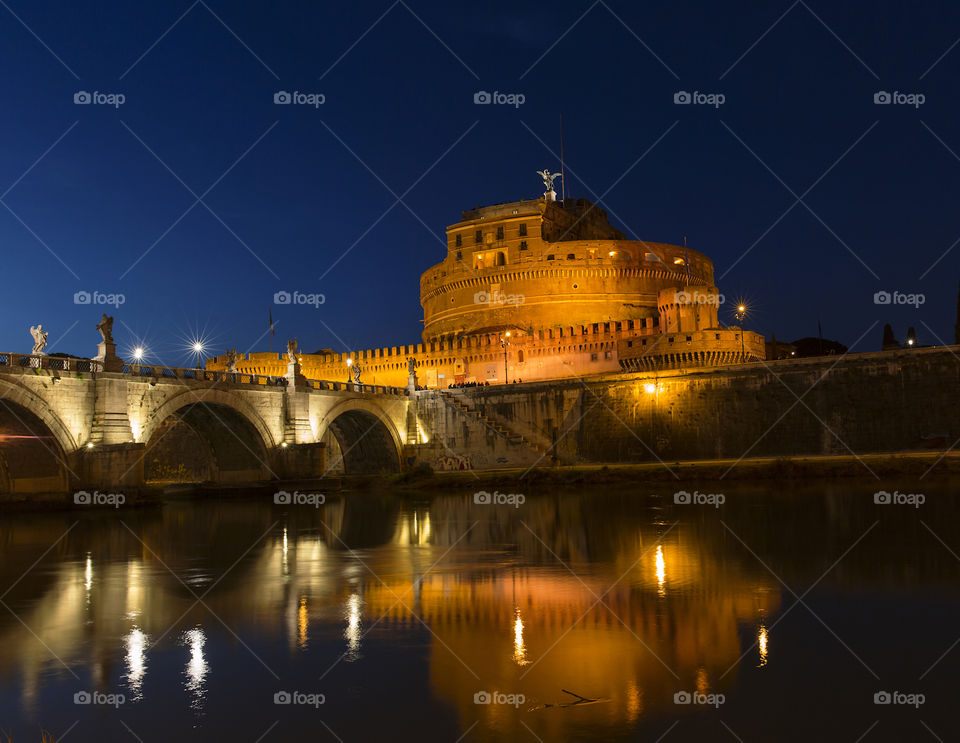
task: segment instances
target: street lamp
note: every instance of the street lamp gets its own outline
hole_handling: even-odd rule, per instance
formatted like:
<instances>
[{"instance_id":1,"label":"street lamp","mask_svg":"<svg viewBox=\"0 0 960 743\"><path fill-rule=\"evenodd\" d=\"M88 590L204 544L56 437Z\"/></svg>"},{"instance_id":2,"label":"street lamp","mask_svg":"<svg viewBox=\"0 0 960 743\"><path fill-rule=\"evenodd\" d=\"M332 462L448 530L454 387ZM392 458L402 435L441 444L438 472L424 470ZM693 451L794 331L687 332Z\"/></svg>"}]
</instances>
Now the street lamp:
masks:
<instances>
[{"instance_id":1,"label":"street lamp","mask_svg":"<svg viewBox=\"0 0 960 743\"><path fill-rule=\"evenodd\" d=\"M351 383L351 368L353 364L353 360L352 358L348 358L346 362L346 364L348 368L348 375L347 384Z\"/></svg>"},{"instance_id":2,"label":"street lamp","mask_svg":"<svg viewBox=\"0 0 960 743\"><path fill-rule=\"evenodd\" d=\"M739 304L736 311L735 315L740 325L741 351L742 358L746 360L744 348L744 333L743 320L747 313L747 307L743 304Z\"/></svg>"},{"instance_id":3,"label":"street lamp","mask_svg":"<svg viewBox=\"0 0 960 743\"><path fill-rule=\"evenodd\" d=\"M507 348L510 344L509 339L511 334L508 330L504 336L500 336L500 344L503 349L504 357L504 384L508 384L508 355Z\"/></svg>"},{"instance_id":4,"label":"street lamp","mask_svg":"<svg viewBox=\"0 0 960 743\"><path fill-rule=\"evenodd\" d=\"M199 370L200 366L200 357L204 350L204 346L199 340L193 343L192 349L196 356L196 366Z\"/></svg>"},{"instance_id":5,"label":"street lamp","mask_svg":"<svg viewBox=\"0 0 960 743\"><path fill-rule=\"evenodd\" d=\"M144 349L139 346L134 349L133 354L134 358L137 362L141 361L144 355Z\"/></svg>"}]
</instances>

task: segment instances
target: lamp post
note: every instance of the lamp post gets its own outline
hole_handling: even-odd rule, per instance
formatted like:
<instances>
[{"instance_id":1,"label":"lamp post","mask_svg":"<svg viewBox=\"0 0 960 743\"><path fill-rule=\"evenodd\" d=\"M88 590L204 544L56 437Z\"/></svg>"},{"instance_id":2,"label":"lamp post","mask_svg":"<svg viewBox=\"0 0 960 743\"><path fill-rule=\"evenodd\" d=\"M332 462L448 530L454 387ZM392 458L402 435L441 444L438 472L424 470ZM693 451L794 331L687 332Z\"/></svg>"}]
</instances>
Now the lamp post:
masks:
<instances>
[{"instance_id":1,"label":"lamp post","mask_svg":"<svg viewBox=\"0 0 960 743\"><path fill-rule=\"evenodd\" d=\"M203 344L199 340L193 344L192 349L196 357L196 368L200 369L200 357L204 350Z\"/></svg>"},{"instance_id":2,"label":"lamp post","mask_svg":"<svg viewBox=\"0 0 960 743\"><path fill-rule=\"evenodd\" d=\"M348 366L347 382L349 385L352 381L351 376L351 368L353 364L353 358L348 358L346 362L347 368Z\"/></svg>"},{"instance_id":3,"label":"lamp post","mask_svg":"<svg viewBox=\"0 0 960 743\"><path fill-rule=\"evenodd\" d=\"M747 313L747 309L744 304L740 304L737 308L735 315L740 325L741 351L743 359L746 360L744 346L744 333L743 320Z\"/></svg>"},{"instance_id":4,"label":"lamp post","mask_svg":"<svg viewBox=\"0 0 960 743\"><path fill-rule=\"evenodd\" d=\"M507 348L510 344L508 340L512 334L508 330L504 336L500 336L500 344L503 349L504 357L504 384L508 384L508 355Z\"/></svg>"}]
</instances>

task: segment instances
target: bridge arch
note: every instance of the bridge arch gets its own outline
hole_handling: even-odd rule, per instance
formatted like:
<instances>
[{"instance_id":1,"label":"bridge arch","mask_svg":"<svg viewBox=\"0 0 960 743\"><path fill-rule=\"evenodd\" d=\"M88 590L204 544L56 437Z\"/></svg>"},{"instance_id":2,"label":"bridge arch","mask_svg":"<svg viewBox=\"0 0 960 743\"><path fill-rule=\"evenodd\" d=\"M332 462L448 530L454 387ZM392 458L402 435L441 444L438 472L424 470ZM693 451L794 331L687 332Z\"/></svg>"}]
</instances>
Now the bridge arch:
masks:
<instances>
[{"instance_id":1,"label":"bridge arch","mask_svg":"<svg viewBox=\"0 0 960 743\"><path fill-rule=\"evenodd\" d=\"M402 442L395 423L382 407L361 398L350 398L335 405L318 421L316 434L318 442L333 437L340 451L329 457L326 466L328 472L337 468L338 460L346 474L378 474L385 471L400 472Z\"/></svg>"},{"instance_id":2,"label":"bridge arch","mask_svg":"<svg viewBox=\"0 0 960 743\"><path fill-rule=\"evenodd\" d=\"M62 421L39 395L16 384L0 379L0 493L26 493L59 492L68 490L72 472L66 456L78 447Z\"/></svg>"},{"instance_id":3,"label":"bridge arch","mask_svg":"<svg viewBox=\"0 0 960 743\"><path fill-rule=\"evenodd\" d=\"M41 396L21 385L0 378L0 409L4 408L3 402L11 403L27 411L41 421L44 425L55 438L63 452L70 453L80 448L80 434L76 437L72 434L62 420Z\"/></svg>"},{"instance_id":4,"label":"bridge arch","mask_svg":"<svg viewBox=\"0 0 960 743\"><path fill-rule=\"evenodd\" d=\"M148 480L192 482L204 481L241 482L269 479L273 474L269 462L275 440L269 428L256 410L239 396L223 390L206 389L202 390L184 390L157 407L143 422L139 439L145 443L145 475Z\"/></svg>"}]
</instances>

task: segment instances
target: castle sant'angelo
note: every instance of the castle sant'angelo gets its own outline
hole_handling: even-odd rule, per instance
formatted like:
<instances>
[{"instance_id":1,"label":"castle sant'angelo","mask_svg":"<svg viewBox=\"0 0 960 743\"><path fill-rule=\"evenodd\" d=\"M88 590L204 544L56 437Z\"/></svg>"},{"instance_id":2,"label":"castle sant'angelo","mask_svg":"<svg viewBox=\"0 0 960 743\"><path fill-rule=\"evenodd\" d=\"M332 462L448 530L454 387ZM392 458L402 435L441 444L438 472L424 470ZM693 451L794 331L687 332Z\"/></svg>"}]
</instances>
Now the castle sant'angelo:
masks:
<instances>
[{"instance_id":1,"label":"castle sant'angelo","mask_svg":"<svg viewBox=\"0 0 960 743\"><path fill-rule=\"evenodd\" d=\"M454 384L494 384L588 376L596 374L719 365L766 358L763 335L720 323L717 312L724 298L715 285L713 263L705 254L680 246L629 239L609 223L606 212L584 198L557 200L549 171L542 172L547 189L542 197L464 210L460 221L446 228L447 256L420 276L420 299L424 314L422 343L340 353L296 354L302 374L309 379L348 381L359 367L361 383L402 387L408 383L408 359L414 359L418 384L427 388L445 388ZM288 370L283 354L255 352L235 357L236 372L281 376ZM209 369L227 369L227 355L207 360Z\"/></svg>"}]
</instances>

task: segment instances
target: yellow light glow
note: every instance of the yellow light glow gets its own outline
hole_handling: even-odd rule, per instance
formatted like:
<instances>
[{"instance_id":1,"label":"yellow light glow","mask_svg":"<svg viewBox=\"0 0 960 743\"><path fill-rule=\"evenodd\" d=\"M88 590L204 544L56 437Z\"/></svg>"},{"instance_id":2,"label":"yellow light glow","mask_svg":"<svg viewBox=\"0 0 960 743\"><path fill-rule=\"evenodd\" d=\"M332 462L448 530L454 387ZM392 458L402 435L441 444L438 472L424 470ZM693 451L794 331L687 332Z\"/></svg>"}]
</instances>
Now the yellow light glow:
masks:
<instances>
[{"instance_id":1,"label":"yellow light glow","mask_svg":"<svg viewBox=\"0 0 960 743\"><path fill-rule=\"evenodd\" d=\"M759 667L763 667L767 664L768 656L768 631L764 624L761 623L758 629L758 636L757 640L760 657L760 662Z\"/></svg>"},{"instance_id":2,"label":"yellow light glow","mask_svg":"<svg viewBox=\"0 0 960 743\"><path fill-rule=\"evenodd\" d=\"M506 332L506 337L511 337L511 332L509 331Z\"/></svg>"},{"instance_id":3,"label":"yellow light glow","mask_svg":"<svg viewBox=\"0 0 960 743\"><path fill-rule=\"evenodd\" d=\"M514 649L513 658L514 662L521 666L529 664L526 651L523 635L523 631L524 627L519 607L515 608L514 637Z\"/></svg>"},{"instance_id":4,"label":"yellow light glow","mask_svg":"<svg viewBox=\"0 0 960 743\"><path fill-rule=\"evenodd\" d=\"M302 596L299 603L297 623L298 631L298 647L303 648L307 647L309 622L307 606L307 596Z\"/></svg>"},{"instance_id":5,"label":"yellow light glow","mask_svg":"<svg viewBox=\"0 0 960 743\"><path fill-rule=\"evenodd\" d=\"M93 573L91 556L88 554L86 559L85 572L84 576L85 580L84 582L85 590L89 592L92 586Z\"/></svg>"},{"instance_id":6,"label":"yellow light glow","mask_svg":"<svg viewBox=\"0 0 960 743\"><path fill-rule=\"evenodd\" d=\"M201 342L195 342L192 347L193 351L198 354L203 352L204 348Z\"/></svg>"},{"instance_id":7,"label":"yellow light glow","mask_svg":"<svg viewBox=\"0 0 960 743\"><path fill-rule=\"evenodd\" d=\"M134 700L142 698L142 685L146 670L146 648L148 637L138 628L134 627L125 638L126 652L126 678Z\"/></svg>"},{"instance_id":8,"label":"yellow light glow","mask_svg":"<svg viewBox=\"0 0 960 743\"><path fill-rule=\"evenodd\" d=\"M656 389L656 386L652 383L648 383L644 385L644 389L647 394L651 394L655 393Z\"/></svg>"},{"instance_id":9,"label":"yellow light glow","mask_svg":"<svg viewBox=\"0 0 960 743\"><path fill-rule=\"evenodd\" d=\"M133 356L138 361L142 360L144 354L144 350L141 346L134 349Z\"/></svg>"},{"instance_id":10,"label":"yellow light glow","mask_svg":"<svg viewBox=\"0 0 960 743\"><path fill-rule=\"evenodd\" d=\"M741 305L738 306L738 310L739 312L743 312L746 310L745 306L741 304Z\"/></svg>"},{"instance_id":11,"label":"yellow light glow","mask_svg":"<svg viewBox=\"0 0 960 743\"><path fill-rule=\"evenodd\" d=\"M361 626L361 597L357 594L353 594L348 598L347 605L347 626L343 635L347 641L347 653L345 657L349 660L355 660L359 657L360 645L362 639Z\"/></svg>"},{"instance_id":12,"label":"yellow light glow","mask_svg":"<svg viewBox=\"0 0 960 743\"><path fill-rule=\"evenodd\" d=\"M665 592L665 562L663 554L662 545L658 545L656 553L656 572L658 584L658 592L663 596Z\"/></svg>"}]
</instances>

